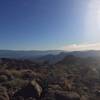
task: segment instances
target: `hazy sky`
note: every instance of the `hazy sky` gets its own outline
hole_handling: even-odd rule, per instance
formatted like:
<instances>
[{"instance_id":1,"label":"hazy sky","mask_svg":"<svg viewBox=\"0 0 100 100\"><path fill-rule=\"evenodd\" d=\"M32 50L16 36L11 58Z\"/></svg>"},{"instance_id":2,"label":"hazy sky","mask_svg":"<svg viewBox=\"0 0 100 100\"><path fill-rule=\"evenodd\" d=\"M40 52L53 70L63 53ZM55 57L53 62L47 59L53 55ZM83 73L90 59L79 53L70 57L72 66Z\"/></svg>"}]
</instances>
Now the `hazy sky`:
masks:
<instances>
[{"instance_id":1,"label":"hazy sky","mask_svg":"<svg viewBox=\"0 0 100 100\"><path fill-rule=\"evenodd\" d=\"M40 49L44 50L49 49L60 49L71 50L77 48L77 44L78 45L78 49L80 49L81 45L86 48L90 48L86 46L91 44L92 48L97 48L93 45L99 46L98 45L100 41L99 36L100 38L100 0L0 0L0 49L12 49L27 50Z\"/></svg>"}]
</instances>

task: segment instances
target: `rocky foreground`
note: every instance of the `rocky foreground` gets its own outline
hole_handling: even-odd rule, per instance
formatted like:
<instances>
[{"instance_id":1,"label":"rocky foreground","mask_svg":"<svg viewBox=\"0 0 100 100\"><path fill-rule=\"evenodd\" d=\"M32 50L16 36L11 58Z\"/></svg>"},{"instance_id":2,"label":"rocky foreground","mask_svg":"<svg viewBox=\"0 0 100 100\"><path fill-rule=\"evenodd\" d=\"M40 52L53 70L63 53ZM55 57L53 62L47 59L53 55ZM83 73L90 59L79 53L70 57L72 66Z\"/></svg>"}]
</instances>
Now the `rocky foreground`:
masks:
<instances>
[{"instance_id":1,"label":"rocky foreground","mask_svg":"<svg viewBox=\"0 0 100 100\"><path fill-rule=\"evenodd\" d=\"M99 59L87 58L81 58L72 56L68 56L63 59L63 60L58 62L58 63L51 65L47 62L48 61L38 63L26 60L4 59L5 58L0 59L0 100L100 100L100 66Z\"/></svg>"}]
</instances>

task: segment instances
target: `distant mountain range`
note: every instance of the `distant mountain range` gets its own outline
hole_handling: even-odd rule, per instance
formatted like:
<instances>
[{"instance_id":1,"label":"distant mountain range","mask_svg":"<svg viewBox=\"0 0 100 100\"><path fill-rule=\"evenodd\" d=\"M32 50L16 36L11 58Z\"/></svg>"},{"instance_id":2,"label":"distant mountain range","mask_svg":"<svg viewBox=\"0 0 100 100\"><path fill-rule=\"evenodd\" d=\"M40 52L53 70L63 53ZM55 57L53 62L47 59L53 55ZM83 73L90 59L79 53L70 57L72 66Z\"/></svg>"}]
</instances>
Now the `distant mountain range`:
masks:
<instances>
[{"instance_id":1,"label":"distant mountain range","mask_svg":"<svg viewBox=\"0 0 100 100\"><path fill-rule=\"evenodd\" d=\"M23 59L30 59L39 57L51 54L53 55L57 55L61 52L63 51L58 50L54 50L42 51L38 50L28 51L24 51L10 50L0 50L0 58L10 58Z\"/></svg>"},{"instance_id":2,"label":"distant mountain range","mask_svg":"<svg viewBox=\"0 0 100 100\"><path fill-rule=\"evenodd\" d=\"M9 58L13 59L11 58L16 59L26 59L40 61L48 61L52 63L62 60L63 58L69 55L71 55L79 57L94 57L99 58L100 56L100 51L92 51L94 50L88 51L77 51L69 52L61 50L53 50L43 51L39 50L41 51L37 50L29 51L24 51L10 50L0 50L0 58Z\"/></svg>"},{"instance_id":3,"label":"distant mountain range","mask_svg":"<svg viewBox=\"0 0 100 100\"><path fill-rule=\"evenodd\" d=\"M89 57L94 58L100 58L100 51L94 51L90 50L92 51L78 51L68 52L64 51L59 53L60 54L55 55L51 55L53 54L49 55L51 54L43 56L38 58L38 60L40 60L43 61L41 60L46 61L46 60L52 63L54 63L60 61L65 58L65 57L70 55L78 57L87 58Z\"/></svg>"}]
</instances>

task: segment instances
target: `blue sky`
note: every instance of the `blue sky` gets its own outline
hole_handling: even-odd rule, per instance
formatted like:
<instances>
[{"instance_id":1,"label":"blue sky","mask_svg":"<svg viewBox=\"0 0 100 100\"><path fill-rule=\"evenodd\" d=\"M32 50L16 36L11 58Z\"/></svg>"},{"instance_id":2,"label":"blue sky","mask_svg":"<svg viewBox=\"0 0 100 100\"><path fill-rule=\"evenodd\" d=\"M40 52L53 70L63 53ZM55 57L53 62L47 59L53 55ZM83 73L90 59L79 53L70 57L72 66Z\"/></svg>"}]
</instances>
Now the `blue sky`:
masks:
<instances>
[{"instance_id":1,"label":"blue sky","mask_svg":"<svg viewBox=\"0 0 100 100\"><path fill-rule=\"evenodd\" d=\"M91 8L89 11L88 5L92 3L87 0L0 0L0 49L29 50L37 50L37 49L41 50L56 49L60 49L65 46L68 45L78 44L85 43L90 43L99 42L99 38L98 40L96 37L91 39L90 31L85 27L89 23L84 23L89 19L88 16L89 16L88 13L91 12ZM91 29L92 25L91 27L88 27ZM97 32L96 30L94 33ZM93 2L92 2L93 4L95 3ZM91 18L90 22L92 20ZM95 35L98 36L98 35L99 34ZM95 36L93 35L92 35L93 37ZM99 7L98 10L99 12ZM90 0L92 1L94 0ZM87 15L87 19L86 17Z\"/></svg>"}]
</instances>

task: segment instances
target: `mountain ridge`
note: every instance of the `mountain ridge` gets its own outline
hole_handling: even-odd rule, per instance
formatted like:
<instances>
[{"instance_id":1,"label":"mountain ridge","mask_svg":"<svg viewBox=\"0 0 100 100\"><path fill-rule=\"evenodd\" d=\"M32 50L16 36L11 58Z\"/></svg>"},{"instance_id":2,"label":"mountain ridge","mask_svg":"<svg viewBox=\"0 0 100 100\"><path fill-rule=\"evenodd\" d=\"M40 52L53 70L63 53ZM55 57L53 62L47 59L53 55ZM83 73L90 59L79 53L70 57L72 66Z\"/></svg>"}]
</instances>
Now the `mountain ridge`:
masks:
<instances>
[{"instance_id":1,"label":"mountain ridge","mask_svg":"<svg viewBox=\"0 0 100 100\"><path fill-rule=\"evenodd\" d=\"M61 60L65 57L69 55L77 56L78 57L93 57L100 58L100 50L95 50L81 51L69 51L71 52L60 50L46 50L48 51L44 50L45 51L41 50L29 50L31 51L23 50L0 50L0 58L9 58L13 59L11 58L18 59L23 59L36 60L45 61L46 60L52 62L50 63L54 63Z\"/></svg>"}]
</instances>

